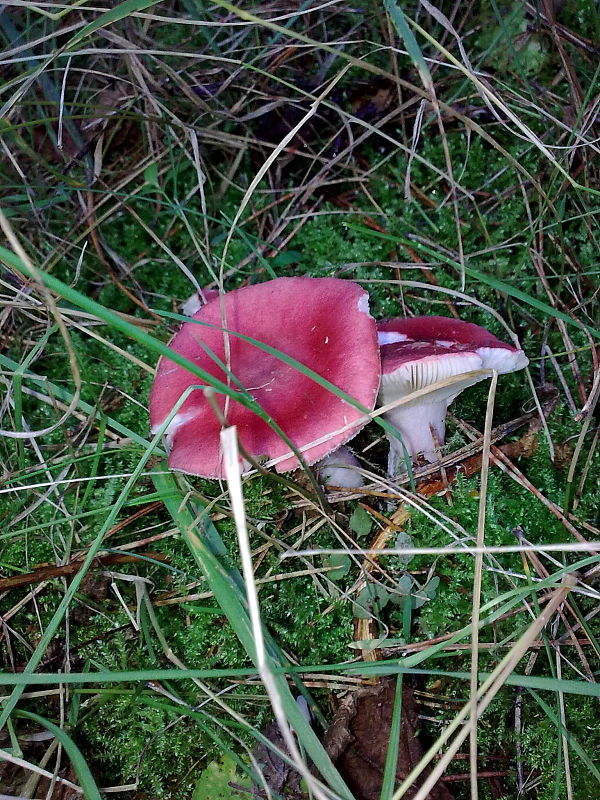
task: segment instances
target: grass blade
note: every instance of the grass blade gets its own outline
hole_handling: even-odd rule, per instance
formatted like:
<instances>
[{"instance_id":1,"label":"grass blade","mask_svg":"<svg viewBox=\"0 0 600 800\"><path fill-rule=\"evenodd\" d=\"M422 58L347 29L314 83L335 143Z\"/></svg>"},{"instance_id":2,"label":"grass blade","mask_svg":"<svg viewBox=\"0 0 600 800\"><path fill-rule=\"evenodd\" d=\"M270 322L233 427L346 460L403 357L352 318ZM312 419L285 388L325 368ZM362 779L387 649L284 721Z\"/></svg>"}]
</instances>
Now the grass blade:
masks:
<instances>
[{"instance_id":1,"label":"grass blade","mask_svg":"<svg viewBox=\"0 0 600 800\"><path fill-rule=\"evenodd\" d=\"M84 758L81 752L75 743L65 731L54 723L35 713L26 711L18 711L17 716L33 721L50 731L64 748L69 758L83 791L85 800L101 800L101 796L96 783Z\"/></svg>"}]
</instances>

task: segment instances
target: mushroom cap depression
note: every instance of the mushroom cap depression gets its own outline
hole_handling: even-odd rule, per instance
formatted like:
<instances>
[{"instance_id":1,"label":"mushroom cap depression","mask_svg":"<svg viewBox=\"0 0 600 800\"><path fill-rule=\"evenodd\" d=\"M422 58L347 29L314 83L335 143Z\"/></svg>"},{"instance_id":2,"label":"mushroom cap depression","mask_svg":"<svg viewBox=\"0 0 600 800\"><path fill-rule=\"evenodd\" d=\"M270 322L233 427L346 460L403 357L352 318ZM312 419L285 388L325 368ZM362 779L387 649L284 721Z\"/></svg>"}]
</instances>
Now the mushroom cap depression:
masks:
<instances>
[{"instance_id":1,"label":"mushroom cap depression","mask_svg":"<svg viewBox=\"0 0 600 800\"><path fill-rule=\"evenodd\" d=\"M379 389L380 365L376 325L368 310L368 294L355 283L335 278L290 277L278 279L232 291L205 304L171 341L169 347L224 383L229 377L218 361L230 367L232 389L238 380L302 453L308 464L318 461L356 434L366 424L361 411L282 360L235 336L237 332L270 346L313 370L372 411ZM167 428L170 468L209 478L224 477L220 447L221 424L202 389L192 391ZM274 464L279 473L299 467L297 457L288 455L289 447L273 429L257 415L232 399L227 404L222 394L213 395L229 425L236 425L241 446L255 458L281 459ZM166 357L160 359L150 398L150 419L153 432L159 429L186 388L203 383L198 378ZM309 444L350 424L349 428L305 449ZM229 357L226 353L226 335L229 343Z\"/></svg>"},{"instance_id":2,"label":"mushroom cap depression","mask_svg":"<svg viewBox=\"0 0 600 800\"><path fill-rule=\"evenodd\" d=\"M528 360L523 351L503 342L487 330L475 324L458 319L439 316L418 316L410 318L397 318L378 322L378 337L381 346L402 342L420 342L448 349L467 349L480 355L484 369L495 369L500 375L527 367Z\"/></svg>"}]
</instances>

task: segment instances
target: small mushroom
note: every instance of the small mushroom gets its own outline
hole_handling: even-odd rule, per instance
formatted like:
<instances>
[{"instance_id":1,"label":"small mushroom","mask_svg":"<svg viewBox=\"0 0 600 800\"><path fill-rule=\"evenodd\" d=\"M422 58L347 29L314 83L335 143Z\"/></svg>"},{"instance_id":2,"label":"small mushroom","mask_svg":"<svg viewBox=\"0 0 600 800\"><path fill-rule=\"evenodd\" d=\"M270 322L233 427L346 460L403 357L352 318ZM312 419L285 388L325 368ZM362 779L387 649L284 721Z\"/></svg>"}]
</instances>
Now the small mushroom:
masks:
<instances>
[{"instance_id":1,"label":"small mushroom","mask_svg":"<svg viewBox=\"0 0 600 800\"><path fill-rule=\"evenodd\" d=\"M234 334L238 333L264 343L310 368L371 411L374 407L380 380L380 365L375 322L368 312L368 294L354 282L331 278L290 277L238 289L205 303L171 340L170 347L233 388L241 384L303 454L307 464L316 463L357 433L366 422L361 411L288 363ZM219 437L221 422L202 389L193 390L166 429L170 468L213 479L223 477ZM286 443L267 423L240 403L217 394L215 400L229 425L236 425L242 448L254 458L274 459L277 472L293 470L300 464ZM150 398L150 419L153 432L161 426L185 390L201 381L191 373L164 356L159 362Z\"/></svg>"},{"instance_id":2,"label":"small mushroom","mask_svg":"<svg viewBox=\"0 0 600 800\"><path fill-rule=\"evenodd\" d=\"M360 471L361 465L359 461L351 450L347 446L342 445L319 462L317 466L319 479L326 486L333 486L351 489L357 489L363 486L365 482L363 476Z\"/></svg>"},{"instance_id":3,"label":"small mushroom","mask_svg":"<svg viewBox=\"0 0 600 800\"><path fill-rule=\"evenodd\" d=\"M450 318L421 316L408 319L394 319L378 323L378 333L382 362L382 378L379 399L380 403L385 405L450 377L464 375L464 380L434 390L422 397L387 412L384 417L399 431L409 456L416 456L420 451L428 462L435 462L437 446L443 444L445 435L445 416L448 407L463 389L488 376L468 374L480 370L495 370L501 374L524 368L529 362L523 351L501 341L488 331L474 324ZM395 437L389 436L390 448L388 471L393 475L398 461L405 460L402 445Z\"/></svg>"}]
</instances>

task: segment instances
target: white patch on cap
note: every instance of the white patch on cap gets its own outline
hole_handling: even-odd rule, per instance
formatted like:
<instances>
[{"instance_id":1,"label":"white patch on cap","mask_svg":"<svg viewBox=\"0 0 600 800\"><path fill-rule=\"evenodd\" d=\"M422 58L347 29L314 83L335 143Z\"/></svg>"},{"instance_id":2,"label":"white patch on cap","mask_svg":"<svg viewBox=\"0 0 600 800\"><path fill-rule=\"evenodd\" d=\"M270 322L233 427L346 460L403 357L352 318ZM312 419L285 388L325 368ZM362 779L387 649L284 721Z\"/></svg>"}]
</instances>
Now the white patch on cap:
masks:
<instances>
[{"instance_id":1,"label":"white patch on cap","mask_svg":"<svg viewBox=\"0 0 600 800\"><path fill-rule=\"evenodd\" d=\"M198 292L196 292L189 297L182 305L181 309L183 314L187 316L192 316L202 307L203 303Z\"/></svg>"},{"instance_id":2,"label":"white patch on cap","mask_svg":"<svg viewBox=\"0 0 600 800\"><path fill-rule=\"evenodd\" d=\"M407 341L409 338L406 334L390 331L378 331L378 342L380 346L394 343Z\"/></svg>"},{"instance_id":3,"label":"white patch on cap","mask_svg":"<svg viewBox=\"0 0 600 800\"><path fill-rule=\"evenodd\" d=\"M171 446L173 437L177 429L193 419L196 415L195 411L180 412L176 414L168 425L164 433L168 445ZM164 421L163 419L161 422L152 426L151 433L154 434L159 430Z\"/></svg>"},{"instance_id":4,"label":"white patch on cap","mask_svg":"<svg viewBox=\"0 0 600 800\"><path fill-rule=\"evenodd\" d=\"M455 345L457 343L449 340L435 340L435 345L447 348L449 348Z\"/></svg>"},{"instance_id":5,"label":"white patch on cap","mask_svg":"<svg viewBox=\"0 0 600 800\"><path fill-rule=\"evenodd\" d=\"M357 306L358 311L366 313L368 315L370 314L369 309L369 297L368 293L365 293L359 298Z\"/></svg>"}]
</instances>

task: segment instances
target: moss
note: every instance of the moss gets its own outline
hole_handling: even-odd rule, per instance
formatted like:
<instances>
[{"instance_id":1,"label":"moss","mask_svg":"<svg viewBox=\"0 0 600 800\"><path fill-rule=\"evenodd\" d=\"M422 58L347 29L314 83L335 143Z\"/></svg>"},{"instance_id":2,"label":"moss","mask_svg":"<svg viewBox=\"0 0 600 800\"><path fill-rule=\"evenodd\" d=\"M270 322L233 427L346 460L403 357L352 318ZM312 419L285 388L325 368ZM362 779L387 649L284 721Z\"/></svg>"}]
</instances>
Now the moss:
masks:
<instances>
[{"instance_id":1,"label":"moss","mask_svg":"<svg viewBox=\"0 0 600 800\"><path fill-rule=\"evenodd\" d=\"M96 773L103 776L105 785L116 784L116 778L124 783L134 783L138 780L148 794L160 800L173 797L173 791L179 796L189 796L194 784L194 776L189 774L191 769L209 761L220 752L215 746L207 746L206 739L199 740L197 726L185 716L185 708L173 706L168 711L163 708L147 705L132 693L123 696L108 694L97 704L93 715L79 727L81 743L89 754Z\"/></svg>"},{"instance_id":2,"label":"moss","mask_svg":"<svg viewBox=\"0 0 600 800\"><path fill-rule=\"evenodd\" d=\"M562 761L562 740L556 726L534 702L528 702L525 707L526 711L523 722L522 746L526 756L525 764L539 776L539 800L563 800L568 797L563 768L558 766ZM597 701L591 698L571 697L565 696L565 718L568 729L572 731L579 744L592 762L596 763L595 755L600 744L600 734L597 721ZM597 796L597 781L578 755L575 747L569 746L570 773L573 792L572 796L582 800L594 800ZM550 695L543 697L556 714L557 704ZM556 794L557 781L560 788Z\"/></svg>"},{"instance_id":3,"label":"moss","mask_svg":"<svg viewBox=\"0 0 600 800\"><path fill-rule=\"evenodd\" d=\"M348 603L334 603L318 594L313 584L307 578L267 584L261 593L261 598L265 611L265 620L280 642L284 643L284 649L289 650L299 663L312 664L332 663L347 660L351 654L348 645L353 639L352 614Z\"/></svg>"}]
</instances>

